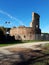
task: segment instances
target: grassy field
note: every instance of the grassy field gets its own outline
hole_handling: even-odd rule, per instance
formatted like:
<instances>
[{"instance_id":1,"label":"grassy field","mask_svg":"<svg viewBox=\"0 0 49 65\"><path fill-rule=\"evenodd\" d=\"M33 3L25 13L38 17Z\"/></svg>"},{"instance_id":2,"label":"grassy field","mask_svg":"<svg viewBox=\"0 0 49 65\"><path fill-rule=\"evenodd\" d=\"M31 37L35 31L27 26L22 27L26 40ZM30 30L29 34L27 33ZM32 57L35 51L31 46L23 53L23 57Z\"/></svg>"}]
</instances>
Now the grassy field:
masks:
<instances>
[{"instance_id":1,"label":"grassy field","mask_svg":"<svg viewBox=\"0 0 49 65\"><path fill-rule=\"evenodd\" d=\"M0 44L0 47L12 45L13 44Z\"/></svg>"},{"instance_id":2,"label":"grassy field","mask_svg":"<svg viewBox=\"0 0 49 65\"><path fill-rule=\"evenodd\" d=\"M24 40L26 41L22 41L22 43L26 43L35 42L44 42L46 41L38 40Z\"/></svg>"}]
</instances>

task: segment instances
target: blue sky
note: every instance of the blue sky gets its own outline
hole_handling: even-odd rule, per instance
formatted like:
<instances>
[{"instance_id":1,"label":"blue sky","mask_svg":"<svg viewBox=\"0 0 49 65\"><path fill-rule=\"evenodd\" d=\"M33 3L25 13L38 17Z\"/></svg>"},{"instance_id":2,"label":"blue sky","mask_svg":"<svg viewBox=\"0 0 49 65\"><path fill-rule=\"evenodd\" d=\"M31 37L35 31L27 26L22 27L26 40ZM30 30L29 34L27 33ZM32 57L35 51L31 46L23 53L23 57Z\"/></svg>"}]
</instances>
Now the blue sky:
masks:
<instances>
[{"instance_id":1,"label":"blue sky","mask_svg":"<svg viewBox=\"0 0 49 65\"><path fill-rule=\"evenodd\" d=\"M22 25L29 26L29 25L32 20L32 12L35 12L39 14L40 16L40 27L42 30L42 32L48 32L49 34L49 0L0 0L0 26L10 27ZM8 24L4 23L7 21L10 21L12 23Z\"/></svg>"}]
</instances>

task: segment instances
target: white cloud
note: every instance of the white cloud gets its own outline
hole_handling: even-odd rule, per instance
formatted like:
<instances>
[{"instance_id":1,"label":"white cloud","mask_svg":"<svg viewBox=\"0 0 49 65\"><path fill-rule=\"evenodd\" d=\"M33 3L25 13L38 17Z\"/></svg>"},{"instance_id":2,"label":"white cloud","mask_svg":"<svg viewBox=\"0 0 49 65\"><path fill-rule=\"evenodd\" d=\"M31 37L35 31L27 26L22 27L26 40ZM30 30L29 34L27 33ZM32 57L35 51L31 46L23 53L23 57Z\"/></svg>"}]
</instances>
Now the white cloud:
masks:
<instances>
[{"instance_id":1,"label":"white cloud","mask_svg":"<svg viewBox=\"0 0 49 65\"><path fill-rule=\"evenodd\" d=\"M24 23L20 20L15 17L14 17L8 13L2 10L0 10L0 13L5 15L9 17L10 19L14 20L20 24L20 25L24 25Z\"/></svg>"}]
</instances>

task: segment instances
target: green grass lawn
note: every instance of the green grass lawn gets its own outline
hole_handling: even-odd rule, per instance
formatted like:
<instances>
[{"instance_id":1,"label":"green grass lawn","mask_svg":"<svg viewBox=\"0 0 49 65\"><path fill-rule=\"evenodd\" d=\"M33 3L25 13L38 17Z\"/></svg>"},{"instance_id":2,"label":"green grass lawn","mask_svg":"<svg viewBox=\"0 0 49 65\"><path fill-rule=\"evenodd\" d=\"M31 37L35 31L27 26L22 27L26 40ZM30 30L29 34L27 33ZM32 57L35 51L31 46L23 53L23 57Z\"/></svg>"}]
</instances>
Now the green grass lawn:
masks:
<instances>
[{"instance_id":1,"label":"green grass lawn","mask_svg":"<svg viewBox=\"0 0 49 65\"><path fill-rule=\"evenodd\" d=\"M12 45L14 44L0 44L0 47Z\"/></svg>"},{"instance_id":2,"label":"green grass lawn","mask_svg":"<svg viewBox=\"0 0 49 65\"><path fill-rule=\"evenodd\" d=\"M46 42L42 40L25 40L23 41L22 42L22 43L26 43L35 42Z\"/></svg>"}]
</instances>

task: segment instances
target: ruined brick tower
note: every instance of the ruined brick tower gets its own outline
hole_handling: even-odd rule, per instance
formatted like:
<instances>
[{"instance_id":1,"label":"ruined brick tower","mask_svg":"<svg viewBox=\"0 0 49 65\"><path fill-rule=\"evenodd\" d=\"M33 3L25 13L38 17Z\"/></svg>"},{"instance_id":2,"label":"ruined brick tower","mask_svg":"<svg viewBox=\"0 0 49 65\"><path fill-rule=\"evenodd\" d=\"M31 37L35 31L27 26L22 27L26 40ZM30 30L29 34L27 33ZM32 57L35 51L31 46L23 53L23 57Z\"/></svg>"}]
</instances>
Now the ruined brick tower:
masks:
<instances>
[{"instance_id":1,"label":"ruined brick tower","mask_svg":"<svg viewBox=\"0 0 49 65\"><path fill-rule=\"evenodd\" d=\"M38 28L39 30L39 20L40 16L36 13L33 12L32 15L32 21L30 25L30 27L33 27L34 29Z\"/></svg>"},{"instance_id":2,"label":"ruined brick tower","mask_svg":"<svg viewBox=\"0 0 49 65\"><path fill-rule=\"evenodd\" d=\"M32 15L32 22L30 24L30 28L31 26L34 30L35 35L35 39L38 40L39 39L40 41L41 36L40 38L41 34L41 31L39 23L40 22L39 19L40 21L40 16L36 13L33 12Z\"/></svg>"}]
</instances>

